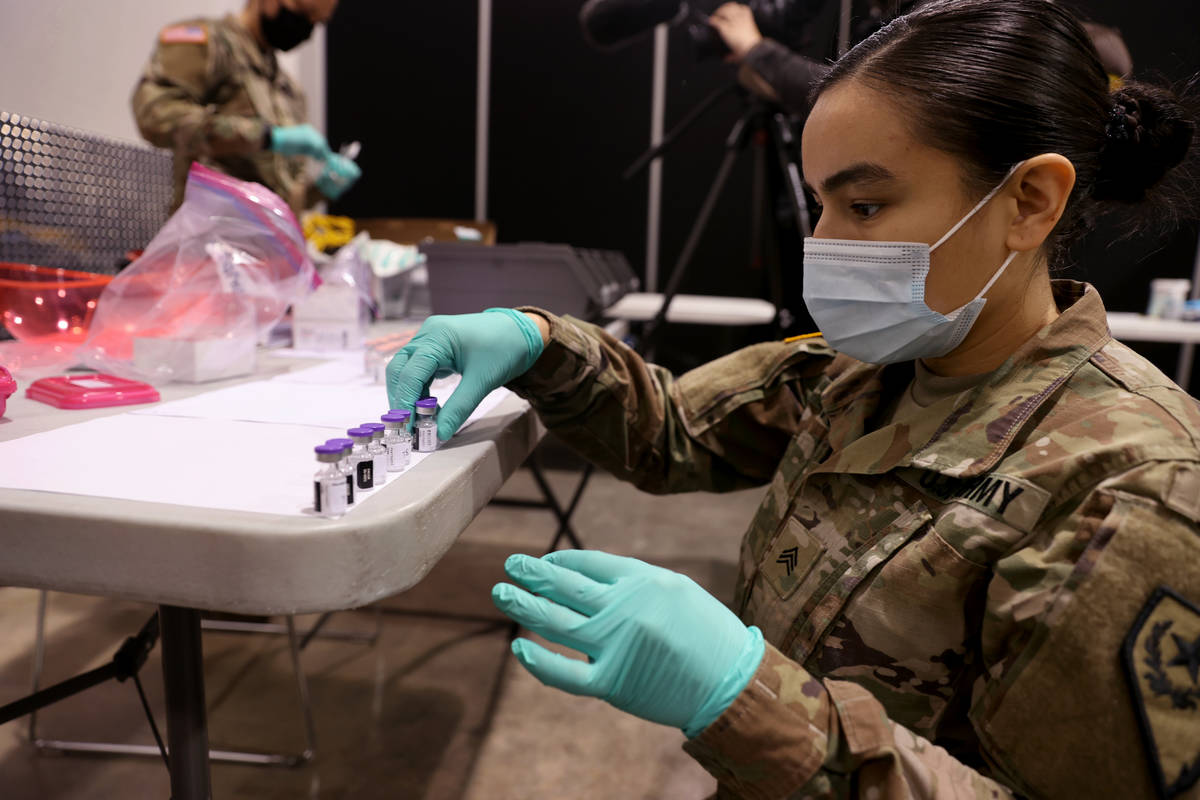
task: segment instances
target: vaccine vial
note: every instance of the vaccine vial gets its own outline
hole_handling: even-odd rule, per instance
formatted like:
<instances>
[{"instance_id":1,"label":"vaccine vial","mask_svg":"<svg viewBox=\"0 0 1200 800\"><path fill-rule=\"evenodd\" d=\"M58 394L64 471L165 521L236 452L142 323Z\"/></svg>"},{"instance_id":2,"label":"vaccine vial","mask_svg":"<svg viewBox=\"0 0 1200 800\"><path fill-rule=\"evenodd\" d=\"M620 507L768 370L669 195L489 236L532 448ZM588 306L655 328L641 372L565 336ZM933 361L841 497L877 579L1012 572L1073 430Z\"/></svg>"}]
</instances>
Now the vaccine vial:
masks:
<instances>
[{"instance_id":1,"label":"vaccine vial","mask_svg":"<svg viewBox=\"0 0 1200 800\"><path fill-rule=\"evenodd\" d=\"M416 448L418 452L432 452L436 450L438 445L437 428L438 400L432 396L417 401L416 406L417 417L415 423Z\"/></svg>"},{"instance_id":2,"label":"vaccine vial","mask_svg":"<svg viewBox=\"0 0 1200 800\"><path fill-rule=\"evenodd\" d=\"M374 460L374 479L376 487L383 485L387 481L388 463L387 452L383 444L385 425L380 422L367 422L359 426L372 431L372 441L368 447L368 451Z\"/></svg>"},{"instance_id":3,"label":"vaccine vial","mask_svg":"<svg viewBox=\"0 0 1200 800\"><path fill-rule=\"evenodd\" d=\"M354 471L350 461L350 457L353 447L353 441L345 438L327 440L326 444L338 446L341 450L342 456L338 464L340 472L344 476L347 489L347 505L353 505L355 501L354 492Z\"/></svg>"},{"instance_id":4,"label":"vaccine vial","mask_svg":"<svg viewBox=\"0 0 1200 800\"><path fill-rule=\"evenodd\" d=\"M316 447L315 452L320 466L314 478L314 510L323 517L337 517L345 513L347 508L346 483L339 466L342 456L342 448L337 445L324 444Z\"/></svg>"},{"instance_id":5,"label":"vaccine vial","mask_svg":"<svg viewBox=\"0 0 1200 800\"><path fill-rule=\"evenodd\" d=\"M374 457L367 451L373 438L373 433L369 428L355 427L346 431L353 443L353 448L349 458L354 475L356 490L363 491L373 489L375 485L374 472Z\"/></svg>"},{"instance_id":6,"label":"vaccine vial","mask_svg":"<svg viewBox=\"0 0 1200 800\"><path fill-rule=\"evenodd\" d=\"M410 465L412 446L412 437L407 428L412 413L407 410L392 410L382 416L381 421L385 424L384 444L388 457L388 470L392 472L400 472Z\"/></svg>"}]
</instances>

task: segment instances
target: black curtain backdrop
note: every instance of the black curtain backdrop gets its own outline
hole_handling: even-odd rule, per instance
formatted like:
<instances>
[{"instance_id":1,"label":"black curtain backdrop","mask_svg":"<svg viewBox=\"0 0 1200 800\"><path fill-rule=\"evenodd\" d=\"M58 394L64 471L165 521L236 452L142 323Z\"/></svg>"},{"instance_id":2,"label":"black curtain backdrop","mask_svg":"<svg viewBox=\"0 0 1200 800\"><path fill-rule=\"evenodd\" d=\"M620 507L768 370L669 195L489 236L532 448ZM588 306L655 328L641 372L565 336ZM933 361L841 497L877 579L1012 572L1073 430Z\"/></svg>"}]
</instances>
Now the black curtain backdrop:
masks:
<instances>
[{"instance_id":1,"label":"black curtain backdrop","mask_svg":"<svg viewBox=\"0 0 1200 800\"><path fill-rule=\"evenodd\" d=\"M503 242L544 241L622 250L639 272L645 265L647 177L624 183L619 173L649 144L652 42L648 36L619 51L601 54L586 47L577 23L579 2L559 0L494 0L489 211ZM469 217L473 216L477 3L473 0L421 4L363 0L343 0L328 32L328 122L331 143L361 140L364 178L333 210L355 216ZM1190 277L1199 229L1194 225L1165 236L1141 236L1113 243L1112 224L1105 224L1073 250L1072 266L1062 274L1094 282L1112 310L1144 311L1152 277ZM1121 29L1134 58L1136 78L1158 76L1178 83L1200 69L1200 5L1169 0L1148 0L1135 4L1113 0L1068 0L1081 14ZM767 297L763 264L752 260L753 156L743 154L683 285L684 292ZM724 140L741 111L740 101L730 96L689 131L665 159L659 285L664 285L721 159ZM697 63L685 31L671 30L666 118L668 128L711 91L734 80L733 68L720 62ZM673 331L662 351L675 353L674 366L682 369L769 333L765 330L681 329ZM806 55L824 59L834 52L836 3L828 3L814 25ZM795 240L784 243L787 304L802 312ZM1170 375L1175 375L1177 346L1137 346ZM1200 392L1200 374L1190 388Z\"/></svg>"}]
</instances>

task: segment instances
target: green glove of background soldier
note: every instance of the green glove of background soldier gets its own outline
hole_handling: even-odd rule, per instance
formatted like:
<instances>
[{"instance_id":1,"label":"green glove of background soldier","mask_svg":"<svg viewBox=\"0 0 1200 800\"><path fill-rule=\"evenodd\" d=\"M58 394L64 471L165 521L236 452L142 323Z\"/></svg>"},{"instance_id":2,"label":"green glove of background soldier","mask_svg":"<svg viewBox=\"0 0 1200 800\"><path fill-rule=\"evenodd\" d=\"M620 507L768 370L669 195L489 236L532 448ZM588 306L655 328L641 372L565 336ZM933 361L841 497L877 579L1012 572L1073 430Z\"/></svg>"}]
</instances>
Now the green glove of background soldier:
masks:
<instances>
[{"instance_id":1,"label":"green glove of background soldier","mask_svg":"<svg viewBox=\"0 0 1200 800\"><path fill-rule=\"evenodd\" d=\"M525 315L512 309L489 309L483 313L451 316L432 316L424 323L412 341L397 353L387 368L387 383L390 408L413 409L417 400L426 396L430 382L435 378L457 373L463 379L439 413L438 438L447 441L489 393L523 374L534 364L544 348L544 343L537 325Z\"/></svg>"},{"instance_id":2,"label":"green glove of background soldier","mask_svg":"<svg viewBox=\"0 0 1200 800\"><path fill-rule=\"evenodd\" d=\"M270 150L288 156L306 156L327 161L332 153L325 137L310 124L287 126L276 126L271 129Z\"/></svg>"},{"instance_id":3,"label":"green glove of background soldier","mask_svg":"<svg viewBox=\"0 0 1200 800\"><path fill-rule=\"evenodd\" d=\"M336 200L356 183L361 176L361 170L353 160L337 153L330 153L325 160L323 169L315 183L316 188L329 199Z\"/></svg>"},{"instance_id":4,"label":"green glove of background soldier","mask_svg":"<svg viewBox=\"0 0 1200 800\"><path fill-rule=\"evenodd\" d=\"M680 728L691 738L715 721L744 689L761 663L766 648L759 628L745 626L731 611L688 577L635 559L594 551L560 551L538 559L521 555L510 556L505 565L506 574L523 588L497 583L492 592L495 605L520 625L550 640L587 654L588 661L569 659L522 638L515 641L512 650L523 666L544 683L574 694L596 697L643 719Z\"/></svg>"}]
</instances>

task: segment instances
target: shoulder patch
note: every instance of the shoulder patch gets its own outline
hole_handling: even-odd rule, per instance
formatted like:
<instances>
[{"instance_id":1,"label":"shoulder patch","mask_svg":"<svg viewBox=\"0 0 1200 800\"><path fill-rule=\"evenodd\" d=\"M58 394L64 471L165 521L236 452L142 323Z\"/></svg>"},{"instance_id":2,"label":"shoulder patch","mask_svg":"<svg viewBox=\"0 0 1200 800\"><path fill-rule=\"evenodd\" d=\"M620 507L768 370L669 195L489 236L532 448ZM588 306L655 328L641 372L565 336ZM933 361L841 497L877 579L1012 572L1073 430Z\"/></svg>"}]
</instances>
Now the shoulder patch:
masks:
<instances>
[{"instance_id":1,"label":"shoulder patch","mask_svg":"<svg viewBox=\"0 0 1200 800\"><path fill-rule=\"evenodd\" d=\"M208 31L206 26L198 24L181 24L167 27L161 31L159 39L162 44L206 44L208 40Z\"/></svg>"},{"instance_id":2,"label":"shoulder patch","mask_svg":"<svg viewBox=\"0 0 1200 800\"><path fill-rule=\"evenodd\" d=\"M1162 586L1154 591L1126 636L1123 647L1123 663L1159 797L1165 800L1179 796L1200 782L1200 608L1168 587Z\"/></svg>"}]
</instances>

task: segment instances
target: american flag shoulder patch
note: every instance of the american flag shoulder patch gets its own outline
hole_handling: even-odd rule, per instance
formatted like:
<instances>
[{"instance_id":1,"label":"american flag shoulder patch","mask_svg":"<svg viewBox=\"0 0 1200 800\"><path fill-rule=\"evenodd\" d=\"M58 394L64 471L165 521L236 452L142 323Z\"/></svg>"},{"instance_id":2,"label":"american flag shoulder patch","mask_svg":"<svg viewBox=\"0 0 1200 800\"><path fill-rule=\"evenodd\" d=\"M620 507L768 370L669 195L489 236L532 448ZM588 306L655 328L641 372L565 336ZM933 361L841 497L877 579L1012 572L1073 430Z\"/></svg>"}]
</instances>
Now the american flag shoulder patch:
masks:
<instances>
[{"instance_id":1,"label":"american flag shoulder patch","mask_svg":"<svg viewBox=\"0 0 1200 800\"><path fill-rule=\"evenodd\" d=\"M160 42L164 44L206 44L208 37L208 32L206 26L193 24L194 25L175 25L163 29L160 35Z\"/></svg>"}]
</instances>

